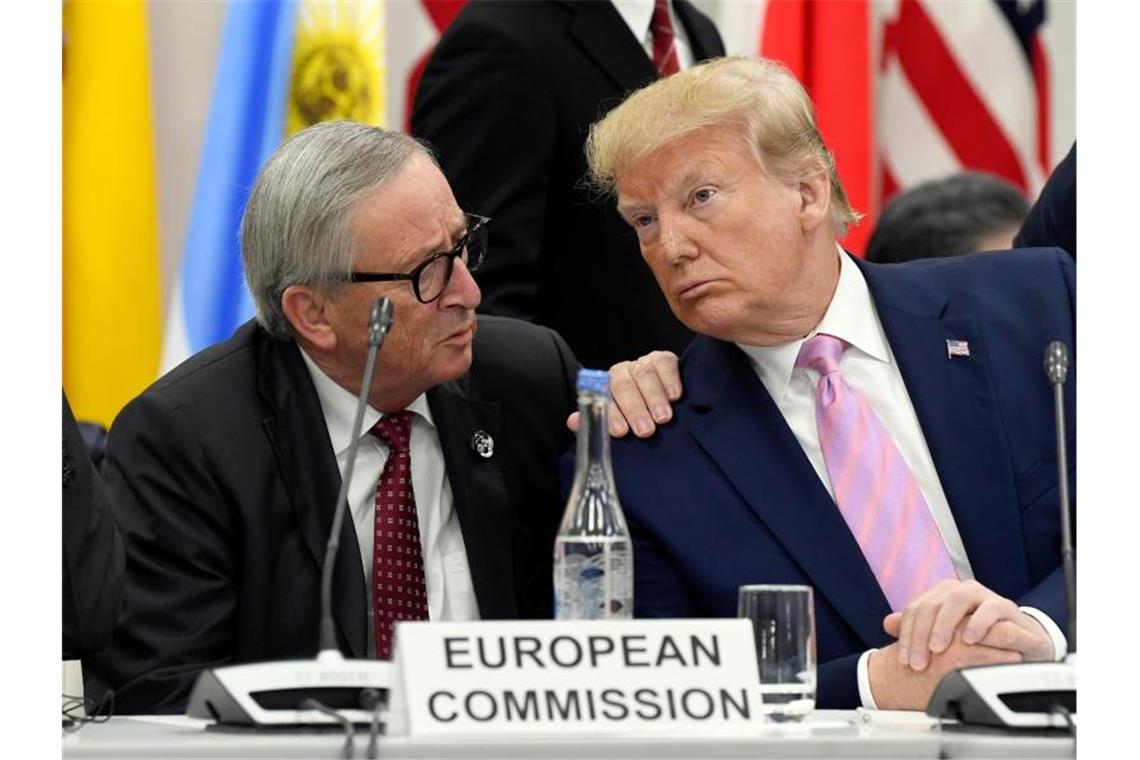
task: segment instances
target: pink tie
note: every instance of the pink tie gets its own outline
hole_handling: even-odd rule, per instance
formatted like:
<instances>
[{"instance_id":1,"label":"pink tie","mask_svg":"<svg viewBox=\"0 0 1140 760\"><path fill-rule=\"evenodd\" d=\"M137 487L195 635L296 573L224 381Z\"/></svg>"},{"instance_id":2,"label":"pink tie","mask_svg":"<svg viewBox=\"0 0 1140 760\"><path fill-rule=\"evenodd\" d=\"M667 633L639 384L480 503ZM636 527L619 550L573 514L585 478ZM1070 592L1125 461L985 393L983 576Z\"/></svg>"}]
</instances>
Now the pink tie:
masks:
<instances>
[{"instance_id":1,"label":"pink tie","mask_svg":"<svg viewBox=\"0 0 1140 760\"><path fill-rule=\"evenodd\" d=\"M674 41L675 33L669 13L668 0L655 0L655 3L650 25L653 47L653 60L655 67L661 76L665 77L676 73L680 70L678 55Z\"/></svg>"},{"instance_id":2,"label":"pink tie","mask_svg":"<svg viewBox=\"0 0 1140 760\"><path fill-rule=\"evenodd\" d=\"M837 365L846 345L834 336L819 334L804 342L796 362L796 368L809 368L819 373L815 407L821 447L837 505L894 611L902 610L911 599L943 579L957 579L955 569L920 488L895 445L868 403L843 378Z\"/></svg>"},{"instance_id":3,"label":"pink tie","mask_svg":"<svg viewBox=\"0 0 1140 760\"><path fill-rule=\"evenodd\" d=\"M406 410L383 417L371 431L389 446L389 454L377 486L375 502L373 581L373 603L377 659L388 660L392 654L392 633L395 622L402 620L426 620L428 616L426 586L416 508L411 476L409 448L412 417L413 413Z\"/></svg>"}]
</instances>

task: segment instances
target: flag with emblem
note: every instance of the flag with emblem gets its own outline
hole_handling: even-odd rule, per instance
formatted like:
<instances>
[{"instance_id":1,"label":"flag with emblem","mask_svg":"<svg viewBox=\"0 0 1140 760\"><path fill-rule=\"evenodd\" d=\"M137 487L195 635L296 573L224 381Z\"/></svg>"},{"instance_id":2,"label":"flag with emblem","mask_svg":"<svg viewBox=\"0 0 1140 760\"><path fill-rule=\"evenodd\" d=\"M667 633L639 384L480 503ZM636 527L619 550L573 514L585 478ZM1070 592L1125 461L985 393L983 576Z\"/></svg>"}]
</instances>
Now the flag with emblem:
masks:
<instances>
[{"instance_id":1,"label":"flag with emblem","mask_svg":"<svg viewBox=\"0 0 1140 760\"><path fill-rule=\"evenodd\" d=\"M77 417L109 425L121 407L155 379L161 344L160 266L146 6L140 2L102 4L69 2L63 5L64 52L63 93L63 259L63 383Z\"/></svg>"},{"instance_id":2,"label":"flag with emblem","mask_svg":"<svg viewBox=\"0 0 1140 760\"><path fill-rule=\"evenodd\" d=\"M265 2L232 1L228 6L216 72L213 99L205 136L180 273L170 296L161 367L167 370L198 350L229 337L234 329L254 315L253 304L243 278L238 234L242 211L260 168L284 139L318 121L348 119L383 126L386 112L384 59L385 21L383 3L340 0L272 0Z\"/></svg>"}]
</instances>

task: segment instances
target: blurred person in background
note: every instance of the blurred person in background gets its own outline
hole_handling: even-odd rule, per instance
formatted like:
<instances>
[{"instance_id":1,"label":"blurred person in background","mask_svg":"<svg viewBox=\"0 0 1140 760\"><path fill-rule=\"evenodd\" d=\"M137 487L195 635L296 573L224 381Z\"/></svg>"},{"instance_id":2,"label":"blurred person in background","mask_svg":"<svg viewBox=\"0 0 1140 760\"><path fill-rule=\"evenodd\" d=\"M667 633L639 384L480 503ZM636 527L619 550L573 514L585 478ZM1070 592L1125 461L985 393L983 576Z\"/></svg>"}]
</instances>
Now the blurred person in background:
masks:
<instances>
[{"instance_id":1,"label":"blurred person in background","mask_svg":"<svg viewBox=\"0 0 1140 760\"><path fill-rule=\"evenodd\" d=\"M946 177L924 182L897 194L883 210L866 249L866 261L878 263L894 263L918 259L945 257L983 251L1009 249L1029 210L1029 203L1013 185L995 176L981 172L963 172Z\"/></svg>"},{"instance_id":2,"label":"blurred person in background","mask_svg":"<svg viewBox=\"0 0 1140 760\"><path fill-rule=\"evenodd\" d=\"M582 183L586 170L583 148L589 126L635 88L725 52L714 23L686 0L619 0L600 2L541 0L532 2L469 2L446 30L432 54L420 82L411 122L412 134L430 142L462 206L476 208L497 220L490 232L491 255L476 276L483 294L480 312L529 320L556 329L586 366L602 367L661 348L680 353L693 335L674 317L637 252L637 241L609 203L600 202Z\"/></svg>"}]
</instances>

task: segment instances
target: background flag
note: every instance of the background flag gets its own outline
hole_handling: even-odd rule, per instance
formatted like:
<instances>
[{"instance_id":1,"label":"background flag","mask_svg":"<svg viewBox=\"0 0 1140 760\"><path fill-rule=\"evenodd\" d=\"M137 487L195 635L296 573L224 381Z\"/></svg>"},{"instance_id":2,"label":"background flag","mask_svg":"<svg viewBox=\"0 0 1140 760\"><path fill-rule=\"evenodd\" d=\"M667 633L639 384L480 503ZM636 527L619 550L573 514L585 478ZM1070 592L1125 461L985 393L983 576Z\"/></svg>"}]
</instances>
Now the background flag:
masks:
<instances>
[{"instance_id":1,"label":"background flag","mask_svg":"<svg viewBox=\"0 0 1140 760\"><path fill-rule=\"evenodd\" d=\"M384 19L382 3L335 0L287 0L264 2L231 2L228 6L209 117L179 280L172 291L163 350L163 372L205 346L225 339L255 312L243 278L238 235L242 211L259 169L284 138L318 121L348 119L382 125L386 108L384 82Z\"/></svg>"},{"instance_id":2,"label":"background flag","mask_svg":"<svg viewBox=\"0 0 1140 760\"><path fill-rule=\"evenodd\" d=\"M1069 147L1070 137L1060 147L1051 144L1049 61L1042 34L1048 7L1046 2L909 0L873 3L862 0L770 0L766 3L757 52L784 62L804 84L816 108L820 129L835 155L838 170L853 206L867 216L842 241L847 248L861 255L883 205L901 189L968 169L990 172L1018 186L1030 201L1035 198L1055 161Z\"/></svg>"},{"instance_id":3,"label":"background flag","mask_svg":"<svg viewBox=\"0 0 1140 760\"><path fill-rule=\"evenodd\" d=\"M63 384L77 417L108 425L121 407L154 379L159 363L161 320L156 185L145 6L140 2L96 3L67 2L63 8L64 46L63 108Z\"/></svg>"},{"instance_id":4,"label":"background flag","mask_svg":"<svg viewBox=\"0 0 1140 760\"><path fill-rule=\"evenodd\" d=\"M1010 181L1032 200L1040 190L1053 165L1049 113L1049 68L1040 32L1048 11L1044 0L1026 3L995 0L965 3L900 0L897 13L885 22L882 41L878 134L884 201L901 188L965 169L984 170Z\"/></svg>"},{"instance_id":5,"label":"background flag","mask_svg":"<svg viewBox=\"0 0 1140 760\"><path fill-rule=\"evenodd\" d=\"M853 227L842 242L850 250L862 253L874 225L873 148L873 98L870 44L871 17L867 0L848 0L844 2L821 2L817 0L768 0L759 50L762 56L783 62L804 86L815 107L819 129L832 152L845 190L853 208L867 215L863 222Z\"/></svg>"}]
</instances>

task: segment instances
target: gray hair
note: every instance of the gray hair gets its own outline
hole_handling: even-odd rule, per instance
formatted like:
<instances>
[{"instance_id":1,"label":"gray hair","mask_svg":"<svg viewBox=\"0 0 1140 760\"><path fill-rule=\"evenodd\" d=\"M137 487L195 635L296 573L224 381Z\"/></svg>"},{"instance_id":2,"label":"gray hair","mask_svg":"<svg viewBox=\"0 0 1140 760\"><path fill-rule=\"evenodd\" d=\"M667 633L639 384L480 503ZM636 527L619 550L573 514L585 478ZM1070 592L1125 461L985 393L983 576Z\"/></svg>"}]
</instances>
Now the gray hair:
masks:
<instances>
[{"instance_id":1,"label":"gray hair","mask_svg":"<svg viewBox=\"0 0 1140 760\"><path fill-rule=\"evenodd\" d=\"M292 337L292 329L281 307L284 290L293 284L326 287L334 293L343 286L358 253L351 229L351 214L356 204L398 173L417 151L434 160L427 148L405 134L353 122L322 122L301 131L278 148L261 171L246 204L240 231L242 257L247 285L254 301L259 324L272 335L283 338Z\"/></svg>"}]
</instances>

